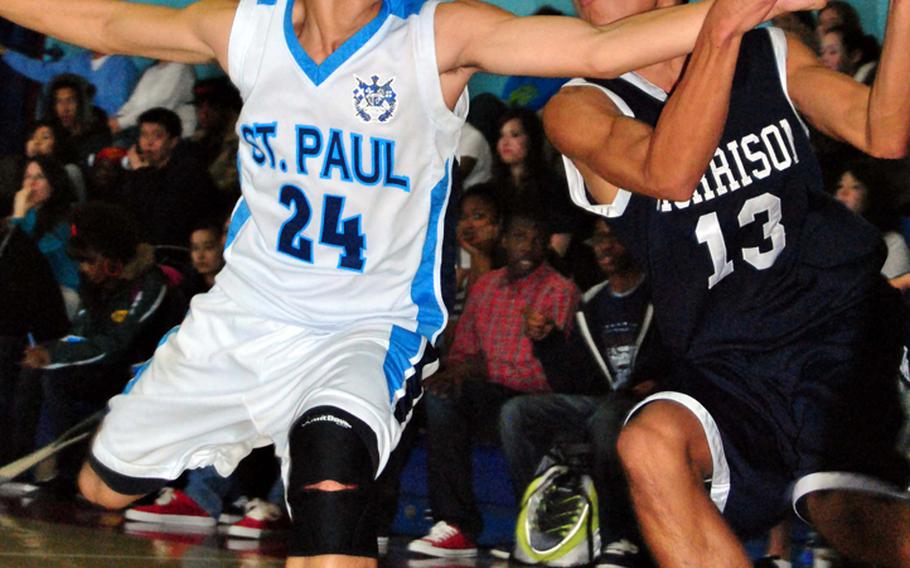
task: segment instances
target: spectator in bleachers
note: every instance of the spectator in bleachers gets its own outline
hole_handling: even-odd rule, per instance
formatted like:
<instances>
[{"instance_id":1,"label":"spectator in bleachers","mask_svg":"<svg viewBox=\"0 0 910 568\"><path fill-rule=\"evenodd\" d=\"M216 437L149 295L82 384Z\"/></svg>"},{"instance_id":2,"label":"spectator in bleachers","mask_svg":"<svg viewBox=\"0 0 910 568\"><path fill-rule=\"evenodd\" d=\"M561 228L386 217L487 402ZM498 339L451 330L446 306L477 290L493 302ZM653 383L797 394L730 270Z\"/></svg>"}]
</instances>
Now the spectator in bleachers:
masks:
<instances>
[{"instance_id":1,"label":"spectator in bleachers","mask_svg":"<svg viewBox=\"0 0 910 568\"><path fill-rule=\"evenodd\" d=\"M181 119L183 136L188 137L194 133L196 126L196 114L192 104L193 88L196 78L193 65L164 61L157 61L152 65L145 69L127 101L108 118L108 125L112 133L125 143L125 148L135 141L138 119L141 113L154 107L163 107L174 111Z\"/></svg>"},{"instance_id":2,"label":"spectator in bleachers","mask_svg":"<svg viewBox=\"0 0 910 568\"><path fill-rule=\"evenodd\" d=\"M100 200L110 202L116 201L119 196L120 188L125 173L123 162L127 155L127 150L118 147L108 146L100 150L90 157L88 173L89 185L89 194L92 200Z\"/></svg>"},{"instance_id":3,"label":"spectator in bleachers","mask_svg":"<svg viewBox=\"0 0 910 568\"><path fill-rule=\"evenodd\" d=\"M54 120L42 120L35 123L30 131L26 146L25 155L28 159L37 156L46 156L56 159L59 163L63 164L72 184L77 201L82 202L86 200L87 192L85 180L82 170L75 162L75 156L70 155L65 144L66 134Z\"/></svg>"},{"instance_id":4,"label":"spectator in bleachers","mask_svg":"<svg viewBox=\"0 0 910 568\"><path fill-rule=\"evenodd\" d=\"M436 523L428 535L409 544L407 550L437 557L462 557L476 554L476 539L482 528L482 521L472 488L472 439L483 439L497 443L497 420L502 403L515 396L550 390L541 364L533 353L531 341L524 333L524 311L532 309L552 320L557 333L568 333L578 297L577 287L546 263L547 225L536 210L512 212L502 239L507 259L506 267L486 273L472 288L464 312L457 325L453 345L445 361L445 368L426 381L427 451L431 508Z\"/></svg>"},{"instance_id":5,"label":"spectator in bleachers","mask_svg":"<svg viewBox=\"0 0 910 568\"><path fill-rule=\"evenodd\" d=\"M110 143L110 133L107 127L104 112L91 104L90 86L83 78L72 74L62 74L52 80L47 92L43 119L55 121L67 134L60 151L75 160L76 164L83 168L87 162L87 158Z\"/></svg>"},{"instance_id":6,"label":"spectator in bleachers","mask_svg":"<svg viewBox=\"0 0 910 568\"><path fill-rule=\"evenodd\" d=\"M456 235L460 248L460 256L456 273L458 289L466 291L478 281L480 277L492 270L501 267L504 262L500 241L503 220L505 213L496 193L496 186L492 184L480 184L463 193L460 199L461 215L456 228Z\"/></svg>"},{"instance_id":7,"label":"spectator in bleachers","mask_svg":"<svg viewBox=\"0 0 910 568\"><path fill-rule=\"evenodd\" d=\"M589 443L593 451L592 477L602 504L600 528L604 546L600 561L615 566L640 566L645 559L615 446L626 415L633 406L654 390L656 382L669 373L669 358L651 324L653 309L645 274L613 233L605 220L600 217L588 242L592 247L604 281L585 292L570 337L560 332L551 318L533 310L525 312L525 332L533 342L533 351L543 366L548 383L553 392L512 398L505 402L500 415L499 432L516 493L520 497L533 478L538 462L555 443Z\"/></svg>"},{"instance_id":8,"label":"spectator in bleachers","mask_svg":"<svg viewBox=\"0 0 910 568\"><path fill-rule=\"evenodd\" d=\"M47 260L61 289L69 313L73 314L78 302L79 277L77 266L67 254L66 249L71 234L67 217L75 198L71 183L62 165L51 158L38 156L28 160L24 171L22 187L14 196L11 221L31 237Z\"/></svg>"},{"instance_id":9,"label":"spectator in bleachers","mask_svg":"<svg viewBox=\"0 0 910 568\"><path fill-rule=\"evenodd\" d=\"M540 120L532 110L518 108L508 110L499 118L500 134L497 141L494 165L494 180L501 188L503 202L507 208L519 203L526 204L547 212L551 236L549 245L560 257L567 251L572 231L575 212L569 199L565 180L550 169L544 155L545 136Z\"/></svg>"},{"instance_id":10,"label":"spectator in bleachers","mask_svg":"<svg viewBox=\"0 0 910 568\"><path fill-rule=\"evenodd\" d=\"M44 341L65 335L69 325L59 286L47 262L31 238L16 226L5 221L0 221L0 311L0 431L6 434L5 442L0 445L0 463L7 463L31 450L37 414L32 411L30 420L16 408L17 392L21 383L34 377L20 377L20 360L24 348L31 340ZM35 408L37 404L26 405Z\"/></svg>"},{"instance_id":11,"label":"spectator in bleachers","mask_svg":"<svg viewBox=\"0 0 910 568\"><path fill-rule=\"evenodd\" d=\"M121 55L107 55L85 50L79 50L71 55L56 61L47 61L31 58L0 45L0 56L5 63L18 73L42 84L50 83L54 78L62 74L73 74L83 78L95 87L94 103L109 115L114 115L129 97L140 76L139 71L130 57Z\"/></svg>"},{"instance_id":12,"label":"spectator in bleachers","mask_svg":"<svg viewBox=\"0 0 910 568\"><path fill-rule=\"evenodd\" d=\"M224 242L223 224L209 220L198 223L190 234L190 252L193 271L186 280L185 291L188 298L198 293L206 292L214 285L215 277L224 265L224 258L223 254Z\"/></svg>"},{"instance_id":13,"label":"spectator in bleachers","mask_svg":"<svg viewBox=\"0 0 910 568\"><path fill-rule=\"evenodd\" d=\"M828 68L852 76L856 81L869 85L874 81L875 70L880 52L877 40L870 36L865 36L861 30L843 26L835 26L826 31L821 38L821 61Z\"/></svg>"},{"instance_id":14,"label":"spectator in bleachers","mask_svg":"<svg viewBox=\"0 0 910 568\"><path fill-rule=\"evenodd\" d=\"M194 96L193 103L196 107L197 129L192 138L200 150L200 158L217 188L227 202L235 202L240 193L237 164L237 154L239 142L235 127L242 101L236 88L225 76L199 81L193 89Z\"/></svg>"},{"instance_id":15,"label":"spectator in bleachers","mask_svg":"<svg viewBox=\"0 0 910 568\"><path fill-rule=\"evenodd\" d=\"M144 112L139 118L140 135L138 144L127 152L131 169L125 174L118 202L124 204L140 223L144 241L154 245L186 246L193 226L199 221L222 209L208 174L186 142L181 142L182 126L179 118L172 110L156 108Z\"/></svg>"},{"instance_id":16,"label":"spectator in bleachers","mask_svg":"<svg viewBox=\"0 0 910 568\"><path fill-rule=\"evenodd\" d=\"M881 231L889 252L881 270L883 275L890 280L910 271L910 251L901 232L899 211L896 205L896 196L895 185L889 175L889 167L886 162L869 158L848 163L840 169L834 191L835 198L856 213L862 216Z\"/></svg>"},{"instance_id":17,"label":"spectator in bleachers","mask_svg":"<svg viewBox=\"0 0 910 568\"><path fill-rule=\"evenodd\" d=\"M23 368L43 370L44 408L50 427L38 444L43 446L83 418L103 408L109 398L123 389L130 377L130 366L148 358L165 332L179 321L186 308L180 293L170 290L166 278L156 265L151 247L140 244L138 229L126 211L118 206L92 201L74 210L69 253L78 264L82 279L82 307L74 319L70 335L50 342L26 348L22 361ZM68 487L74 482L82 458L76 452L59 461L60 472Z\"/></svg>"}]
</instances>

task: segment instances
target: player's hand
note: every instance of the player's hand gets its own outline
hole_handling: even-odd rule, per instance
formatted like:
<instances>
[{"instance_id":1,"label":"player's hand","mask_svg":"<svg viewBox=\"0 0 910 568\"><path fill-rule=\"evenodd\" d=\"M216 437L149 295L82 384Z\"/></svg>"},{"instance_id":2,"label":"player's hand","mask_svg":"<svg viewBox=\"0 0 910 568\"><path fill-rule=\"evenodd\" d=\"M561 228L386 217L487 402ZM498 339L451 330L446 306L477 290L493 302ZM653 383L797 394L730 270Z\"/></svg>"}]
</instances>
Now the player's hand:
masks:
<instances>
[{"instance_id":1,"label":"player's hand","mask_svg":"<svg viewBox=\"0 0 910 568\"><path fill-rule=\"evenodd\" d=\"M784 13L809 10L822 10L827 4L827 0L777 0L769 15L774 17Z\"/></svg>"},{"instance_id":2,"label":"player's hand","mask_svg":"<svg viewBox=\"0 0 910 568\"><path fill-rule=\"evenodd\" d=\"M731 34L742 35L770 17L770 13L777 0L717 0L706 18L705 27L711 29L717 29L722 37Z\"/></svg>"},{"instance_id":3,"label":"player's hand","mask_svg":"<svg viewBox=\"0 0 910 568\"><path fill-rule=\"evenodd\" d=\"M528 307L523 311L526 335L531 339L535 341L540 341L549 335L555 327L555 323L553 319L543 314L532 308Z\"/></svg>"},{"instance_id":4,"label":"player's hand","mask_svg":"<svg viewBox=\"0 0 910 568\"><path fill-rule=\"evenodd\" d=\"M51 360L49 352L46 347L38 346L27 347L25 351L24 356L21 362L21 367L29 369L38 369L43 368L50 364Z\"/></svg>"}]
</instances>

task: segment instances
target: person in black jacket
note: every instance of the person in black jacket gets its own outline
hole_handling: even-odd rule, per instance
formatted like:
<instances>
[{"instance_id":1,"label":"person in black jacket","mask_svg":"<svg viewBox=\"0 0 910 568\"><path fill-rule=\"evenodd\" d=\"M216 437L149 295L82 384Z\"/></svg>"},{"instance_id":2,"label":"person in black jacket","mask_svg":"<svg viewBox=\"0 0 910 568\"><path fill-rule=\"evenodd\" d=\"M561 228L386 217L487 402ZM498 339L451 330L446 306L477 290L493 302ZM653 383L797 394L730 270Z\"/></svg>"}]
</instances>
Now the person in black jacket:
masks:
<instances>
[{"instance_id":1,"label":"person in black jacket","mask_svg":"<svg viewBox=\"0 0 910 568\"><path fill-rule=\"evenodd\" d=\"M6 463L30 450L38 417L37 408L40 404L40 389L30 389L35 382L28 376L20 373L20 361L23 348L31 341L44 341L65 334L69 324L59 286L48 263L31 237L15 225L0 220L0 311L0 432L8 433L7 443L0 445L0 463Z\"/></svg>"},{"instance_id":2,"label":"person in black jacket","mask_svg":"<svg viewBox=\"0 0 910 568\"><path fill-rule=\"evenodd\" d=\"M40 445L49 442L77 422L104 407L108 398L124 389L131 376L131 366L148 358L165 332L179 321L186 309L182 296L170 287L168 279L156 265L152 248L140 242L138 228L127 212L118 206L92 201L73 212L72 236L68 248L71 257L79 263L83 304L74 319L69 335L26 348L21 364L24 368L41 370L44 395L44 412L49 424L44 440L36 441ZM80 455L68 455L58 463L60 476L67 482L74 482L81 460Z\"/></svg>"},{"instance_id":3,"label":"person in black jacket","mask_svg":"<svg viewBox=\"0 0 910 568\"><path fill-rule=\"evenodd\" d=\"M515 490L522 493L533 478L536 467L546 452L556 443L589 442L593 451L593 476L599 497L608 503L600 508L605 560L625 562L616 566L635 566L641 559L634 517L627 502L625 481L616 455L615 444L627 412L654 388L656 380L666 373L668 361L656 332L651 326L652 305L645 275L602 219L598 219L588 243L594 251L599 267L606 279L585 293L571 335L552 333L555 325L541 314L531 311L525 314L526 333L534 341L534 352L541 362L553 393L515 397L504 404L500 416L500 436Z\"/></svg>"}]
</instances>

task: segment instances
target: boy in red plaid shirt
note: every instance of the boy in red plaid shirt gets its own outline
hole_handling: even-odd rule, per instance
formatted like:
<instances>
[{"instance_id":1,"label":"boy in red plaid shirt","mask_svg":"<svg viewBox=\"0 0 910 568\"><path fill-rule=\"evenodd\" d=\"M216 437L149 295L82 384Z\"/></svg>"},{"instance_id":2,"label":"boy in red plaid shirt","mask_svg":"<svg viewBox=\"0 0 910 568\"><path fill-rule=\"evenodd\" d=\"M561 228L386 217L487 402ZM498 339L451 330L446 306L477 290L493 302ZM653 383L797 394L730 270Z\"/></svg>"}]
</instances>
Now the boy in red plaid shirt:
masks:
<instances>
[{"instance_id":1,"label":"boy in red plaid shirt","mask_svg":"<svg viewBox=\"0 0 910 568\"><path fill-rule=\"evenodd\" d=\"M456 327L455 338L444 370L425 382L429 392L426 397L429 488L432 509L436 523L428 535L409 544L409 551L440 557L463 557L476 555L475 538L481 531L481 516L473 495L471 469L471 443L474 436L487 440L496 440L499 410L505 401L516 395L549 391L543 368L533 353L532 344L524 329L524 313L532 309L550 319L558 332L567 333L580 295L577 287L545 262L545 249L548 237L545 221L534 211L514 212L507 224L503 240L508 265L485 275L472 287L465 310Z\"/></svg>"}]
</instances>

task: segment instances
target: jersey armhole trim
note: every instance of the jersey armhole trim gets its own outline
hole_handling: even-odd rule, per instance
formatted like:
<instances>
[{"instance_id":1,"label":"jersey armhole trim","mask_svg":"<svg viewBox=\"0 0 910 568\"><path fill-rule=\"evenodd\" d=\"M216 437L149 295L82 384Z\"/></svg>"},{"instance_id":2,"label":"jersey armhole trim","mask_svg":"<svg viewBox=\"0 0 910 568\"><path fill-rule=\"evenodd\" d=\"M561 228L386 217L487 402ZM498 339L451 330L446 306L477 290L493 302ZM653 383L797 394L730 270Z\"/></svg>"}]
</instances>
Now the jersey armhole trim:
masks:
<instances>
[{"instance_id":1,"label":"jersey armhole trim","mask_svg":"<svg viewBox=\"0 0 910 568\"><path fill-rule=\"evenodd\" d=\"M418 28L414 40L414 46L417 57L417 70L421 95L428 117L434 125L441 129L460 129L466 118L469 106L469 98L467 86L460 95L453 111L446 106L442 90L435 40L435 21L439 2L434 0L425 3L418 13L412 16L418 18ZM457 147L457 138L454 143Z\"/></svg>"},{"instance_id":2,"label":"jersey armhole trim","mask_svg":"<svg viewBox=\"0 0 910 568\"><path fill-rule=\"evenodd\" d=\"M787 63L788 53L788 47L786 34L780 28L772 27L768 27L767 30L774 54L781 86L783 94L794 113L808 138L810 133L808 128L789 95L788 88Z\"/></svg>"},{"instance_id":3,"label":"jersey armhole trim","mask_svg":"<svg viewBox=\"0 0 910 568\"><path fill-rule=\"evenodd\" d=\"M565 173L571 199L577 206L594 213L609 218L615 218L623 215L627 207L632 195L630 191L620 188L612 203L606 204L592 203L589 197L583 177L581 173L569 157L562 156L565 168ZM575 78L566 83L563 87L584 87L595 88L604 93L625 116L634 118L634 113L627 103L617 95L605 87L591 83L583 79Z\"/></svg>"}]
</instances>

